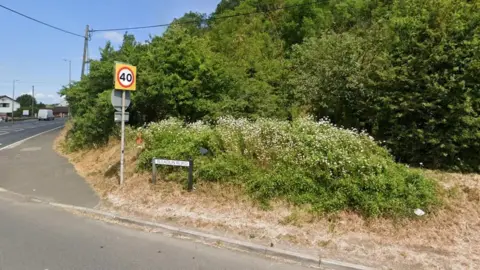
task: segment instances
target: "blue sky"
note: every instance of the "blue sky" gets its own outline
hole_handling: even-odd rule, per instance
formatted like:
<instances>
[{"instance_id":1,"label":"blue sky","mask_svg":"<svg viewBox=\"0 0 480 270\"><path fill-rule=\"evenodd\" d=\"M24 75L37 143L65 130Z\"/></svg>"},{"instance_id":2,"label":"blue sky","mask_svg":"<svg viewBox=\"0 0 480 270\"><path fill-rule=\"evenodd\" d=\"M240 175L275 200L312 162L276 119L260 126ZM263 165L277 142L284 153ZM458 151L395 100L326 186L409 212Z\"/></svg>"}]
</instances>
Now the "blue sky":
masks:
<instances>
[{"instance_id":1,"label":"blue sky","mask_svg":"<svg viewBox=\"0 0 480 270\"><path fill-rule=\"evenodd\" d=\"M61 59L72 59L72 80L78 80L80 76L83 47L83 39L60 32L37 23L0 8L0 95L12 96L13 80L20 80L16 84L15 96L25 93L30 93L33 84L37 99L45 103L56 103L61 100L57 93L62 86L68 84L68 63ZM137 0L133 1L123 0L24 0L2 0L0 4L37 19L79 34L83 34L88 23L92 29L118 28L167 23L189 11L212 13L220 0ZM89 44L89 52L91 59L99 56L99 48L105 45L106 40L110 40L118 46L121 42L123 32L101 32L92 34L92 38ZM149 34L160 35L164 29L146 29L131 31L139 41L148 40Z\"/></svg>"}]
</instances>

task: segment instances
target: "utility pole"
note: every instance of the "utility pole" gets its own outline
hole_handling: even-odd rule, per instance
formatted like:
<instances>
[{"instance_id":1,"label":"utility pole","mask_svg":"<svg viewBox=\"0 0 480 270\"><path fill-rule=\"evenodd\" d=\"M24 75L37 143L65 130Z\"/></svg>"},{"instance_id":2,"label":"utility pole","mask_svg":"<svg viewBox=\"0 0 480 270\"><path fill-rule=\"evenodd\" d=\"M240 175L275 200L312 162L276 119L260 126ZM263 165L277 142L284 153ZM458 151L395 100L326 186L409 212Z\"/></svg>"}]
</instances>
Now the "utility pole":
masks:
<instances>
[{"instance_id":1,"label":"utility pole","mask_svg":"<svg viewBox=\"0 0 480 270\"><path fill-rule=\"evenodd\" d=\"M84 76L85 72L85 68L87 60L88 43L89 35L89 25L86 25L85 35L84 44L83 59L82 64L81 75L80 79L82 79Z\"/></svg>"},{"instance_id":2,"label":"utility pole","mask_svg":"<svg viewBox=\"0 0 480 270\"><path fill-rule=\"evenodd\" d=\"M32 109L32 115L30 116L34 117L34 111L35 97L34 90L34 86L32 86L32 105L31 103Z\"/></svg>"}]
</instances>

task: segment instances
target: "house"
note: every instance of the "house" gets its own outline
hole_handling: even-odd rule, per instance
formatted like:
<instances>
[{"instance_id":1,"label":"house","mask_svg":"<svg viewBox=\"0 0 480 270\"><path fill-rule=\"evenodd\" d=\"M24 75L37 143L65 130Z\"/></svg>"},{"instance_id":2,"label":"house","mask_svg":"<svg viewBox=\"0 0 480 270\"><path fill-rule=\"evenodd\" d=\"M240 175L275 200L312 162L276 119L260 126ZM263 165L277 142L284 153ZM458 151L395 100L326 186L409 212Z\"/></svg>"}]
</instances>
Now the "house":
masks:
<instances>
[{"instance_id":1,"label":"house","mask_svg":"<svg viewBox=\"0 0 480 270\"><path fill-rule=\"evenodd\" d=\"M5 95L1 95L3 96L0 96L0 118L5 119L7 118L7 116L11 117L12 112L12 108L13 106L13 111L15 111L20 108L20 103L17 102L11 98Z\"/></svg>"},{"instance_id":2,"label":"house","mask_svg":"<svg viewBox=\"0 0 480 270\"><path fill-rule=\"evenodd\" d=\"M67 117L69 112L69 108L66 106L57 106L53 108L53 113L55 117L59 117L64 118L62 117Z\"/></svg>"}]
</instances>

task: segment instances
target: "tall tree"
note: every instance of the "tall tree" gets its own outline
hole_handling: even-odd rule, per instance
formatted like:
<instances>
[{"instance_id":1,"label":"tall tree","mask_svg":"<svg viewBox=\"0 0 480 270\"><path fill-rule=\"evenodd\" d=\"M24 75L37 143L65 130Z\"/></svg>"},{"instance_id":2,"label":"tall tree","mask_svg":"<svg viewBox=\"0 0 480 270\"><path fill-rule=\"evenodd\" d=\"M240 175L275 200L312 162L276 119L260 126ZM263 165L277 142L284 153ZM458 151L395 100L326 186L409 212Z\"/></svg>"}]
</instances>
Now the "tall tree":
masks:
<instances>
[{"instance_id":1,"label":"tall tree","mask_svg":"<svg viewBox=\"0 0 480 270\"><path fill-rule=\"evenodd\" d=\"M27 94L25 94L16 98L16 101L19 102L21 107L31 107L32 105L32 98L33 100L33 104L36 105L37 103L36 99L31 95Z\"/></svg>"},{"instance_id":2,"label":"tall tree","mask_svg":"<svg viewBox=\"0 0 480 270\"><path fill-rule=\"evenodd\" d=\"M215 9L215 14L220 14L224 12L224 11L231 10L235 9L242 1L243 0L221 0L221 1L217 6L216 11Z\"/></svg>"}]
</instances>

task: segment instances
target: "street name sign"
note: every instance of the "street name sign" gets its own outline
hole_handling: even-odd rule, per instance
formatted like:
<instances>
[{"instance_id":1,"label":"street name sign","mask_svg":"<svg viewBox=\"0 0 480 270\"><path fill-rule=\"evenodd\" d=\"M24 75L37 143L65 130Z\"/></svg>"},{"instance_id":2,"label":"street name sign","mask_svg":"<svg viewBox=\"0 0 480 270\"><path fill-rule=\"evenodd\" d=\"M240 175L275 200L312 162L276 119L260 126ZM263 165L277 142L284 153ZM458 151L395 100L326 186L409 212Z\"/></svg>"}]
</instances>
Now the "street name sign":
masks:
<instances>
[{"instance_id":1,"label":"street name sign","mask_svg":"<svg viewBox=\"0 0 480 270\"><path fill-rule=\"evenodd\" d=\"M191 158L187 161L175 160L161 159L153 158L152 161L152 184L156 184L157 169L156 166L159 165L175 166L182 167L188 167L188 180L187 187L188 191L192 191L193 189L193 169L194 163L192 158Z\"/></svg>"},{"instance_id":2,"label":"street name sign","mask_svg":"<svg viewBox=\"0 0 480 270\"><path fill-rule=\"evenodd\" d=\"M171 160L161 159L154 159L154 163L157 165L167 165L174 166L189 167L191 162L187 161Z\"/></svg>"}]
</instances>

